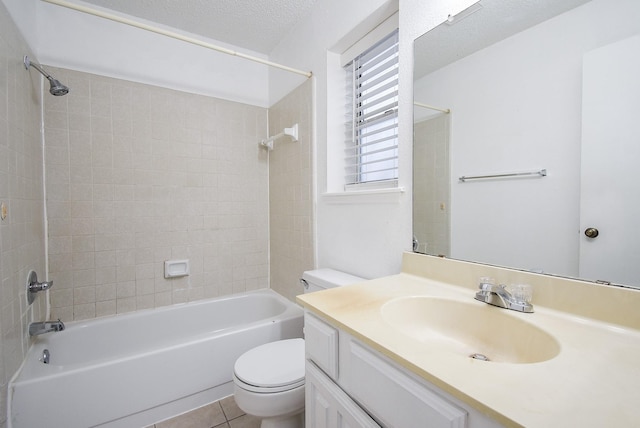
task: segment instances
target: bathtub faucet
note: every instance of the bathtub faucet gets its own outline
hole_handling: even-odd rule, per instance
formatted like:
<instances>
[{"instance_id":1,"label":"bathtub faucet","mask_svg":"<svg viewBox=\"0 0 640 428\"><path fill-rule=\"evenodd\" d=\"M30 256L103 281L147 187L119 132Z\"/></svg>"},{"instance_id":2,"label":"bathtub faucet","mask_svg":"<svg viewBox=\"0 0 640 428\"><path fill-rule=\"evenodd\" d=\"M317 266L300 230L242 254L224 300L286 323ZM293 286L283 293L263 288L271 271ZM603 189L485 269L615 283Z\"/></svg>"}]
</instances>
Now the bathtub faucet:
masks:
<instances>
[{"instance_id":1,"label":"bathtub faucet","mask_svg":"<svg viewBox=\"0 0 640 428\"><path fill-rule=\"evenodd\" d=\"M34 322L29 325L29 335L34 336L46 333L53 332L64 331L65 327L64 323L59 319L56 321Z\"/></svg>"},{"instance_id":2,"label":"bathtub faucet","mask_svg":"<svg viewBox=\"0 0 640 428\"><path fill-rule=\"evenodd\" d=\"M29 274L27 282L27 296L28 304L32 304L36 298L36 293L43 291L49 290L53 285L53 281L47 281L39 282L37 276L36 272L32 270Z\"/></svg>"}]
</instances>

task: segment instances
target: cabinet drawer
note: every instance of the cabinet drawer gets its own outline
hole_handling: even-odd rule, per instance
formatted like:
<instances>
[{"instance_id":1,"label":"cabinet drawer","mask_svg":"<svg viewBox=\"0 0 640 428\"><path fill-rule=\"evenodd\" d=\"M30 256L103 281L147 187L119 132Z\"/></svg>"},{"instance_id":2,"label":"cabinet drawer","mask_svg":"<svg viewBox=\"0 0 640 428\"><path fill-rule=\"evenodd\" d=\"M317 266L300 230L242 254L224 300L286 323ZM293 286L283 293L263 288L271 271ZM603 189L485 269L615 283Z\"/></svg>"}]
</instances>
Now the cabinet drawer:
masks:
<instances>
[{"instance_id":1,"label":"cabinet drawer","mask_svg":"<svg viewBox=\"0 0 640 428\"><path fill-rule=\"evenodd\" d=\"M348 363L341 367L341 375L344 382L345 390L357 401L365 404L374 417L387 427L438 428L466 428L467 412L451 403L370 350L356 341L352 339L347 342Z\"/></svg>"},{"instance_id":2,"label":"cabinet drawer","mask_svg":"<svg viewBox=\"0 0 640 428\"><path fill-rule=\"evenodd\" d=\"M328 375L333 379L337 379L338 373L338 330L308 312L305 315L305 324L304 328L305 342L305 349L307 358L311 360Z\"/></svg>"}]
</instances>

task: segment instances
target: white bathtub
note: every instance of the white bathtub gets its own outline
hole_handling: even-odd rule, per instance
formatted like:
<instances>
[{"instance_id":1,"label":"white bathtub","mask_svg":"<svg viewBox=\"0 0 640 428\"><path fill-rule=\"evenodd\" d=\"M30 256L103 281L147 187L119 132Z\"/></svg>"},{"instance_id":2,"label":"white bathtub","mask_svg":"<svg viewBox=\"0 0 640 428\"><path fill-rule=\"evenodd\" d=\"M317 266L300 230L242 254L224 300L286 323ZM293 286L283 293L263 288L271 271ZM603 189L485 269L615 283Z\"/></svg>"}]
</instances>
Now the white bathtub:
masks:
<instances>
[{"instance_id":1,"label":"white bathtub","mask_svg":"<svg viewBox=\"0 0 640 428\"><path fill-rule=\"evenodd\" d=\"M38 337L31 347L20 370L9 384L8 411L8 428L57 427L63 428L111 427L142 427L220 399L232 393L232 374L234 361L248 349L264 343L286 338L302 337L303 313L301 308L271 290L262 290L83 322L69 323L64 331L44 334ZM41 361L45 348L50 352L50 361L47 365Z\"/></svg>"}]
</instances>

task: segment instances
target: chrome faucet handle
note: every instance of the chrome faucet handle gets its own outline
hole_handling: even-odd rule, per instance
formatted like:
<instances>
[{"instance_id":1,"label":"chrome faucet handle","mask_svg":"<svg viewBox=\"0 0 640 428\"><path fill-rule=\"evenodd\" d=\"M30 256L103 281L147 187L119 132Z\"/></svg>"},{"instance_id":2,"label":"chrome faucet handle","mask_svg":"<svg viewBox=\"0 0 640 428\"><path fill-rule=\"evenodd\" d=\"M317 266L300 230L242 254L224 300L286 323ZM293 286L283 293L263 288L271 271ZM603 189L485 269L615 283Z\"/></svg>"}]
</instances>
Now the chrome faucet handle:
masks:
<instances>
[{"instance_id":1,"label":"chrome faucet handle","mask_svg":"<svg viewBox=\"0 0 640 428\"><path fill-rule=\"evenodd\" d=\"M41 282L37 282L31 283L29 285L29 291L34 292L44 291L50 289L53 285L53 281L45 281Z\"/></svg>"},{"instance_id":2,"label":"chrome faucet handle","mask_svg":"<svg viewBox=\"0 0 640 428\"><path fill-rule=\"evenodd\" d=\"M37 276L36 272L32 270L29 274L27 281L27 293L28 303L31 304L35 299L35 294L41 291L45 291L49 289L53 286L53 281L47 281L39 282Z\"/></svg>"},{"instance_id":3,"label":"chrome faucet handle","mask_svg":"<svg viewBox=\"0 0 640 428\"><path fill-rule=\"evenodd\" d=\"M505 285L501 284L497 284L485 282L481 282L478 287L481 290L486 292L501 293L503 292L509 294L505 287Z\"/></svg>"}]
</instances>

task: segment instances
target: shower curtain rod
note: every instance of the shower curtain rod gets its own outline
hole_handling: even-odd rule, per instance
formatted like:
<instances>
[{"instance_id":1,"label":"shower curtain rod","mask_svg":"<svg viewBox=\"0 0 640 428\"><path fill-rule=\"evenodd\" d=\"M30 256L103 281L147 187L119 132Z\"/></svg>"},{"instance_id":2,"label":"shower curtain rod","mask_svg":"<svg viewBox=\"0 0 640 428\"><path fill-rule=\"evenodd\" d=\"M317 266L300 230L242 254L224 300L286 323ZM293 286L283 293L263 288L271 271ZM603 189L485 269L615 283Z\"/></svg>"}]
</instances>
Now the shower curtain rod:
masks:
<instances>
[{"instance_id":1,"label":"shower curtain rod","mask_svg":"<svg viewBox=\"0 0 640 428\"><path fill-rule=\"evenodd\" d=\"M95 9L62 0L42 0L42 1L99 17L152 32L216 51L248 60L304 76L308 78L312 77L312 73L300 70L273 62L218 46L201 40L157 27Z\"/></svg>"},{"instance_id":2,"label":"shower curtain rod","mask_svg":"<svg viewBox=\"0 0 640 428\"><path fill-rule=\"evenodd\" d=\"M426 104L419 102L414 102L415 107L416 106L425 108L442 112L447 114L451 112L451 110L449 109L445 109L436 107Z\"/></svg>"}]
</instances>

